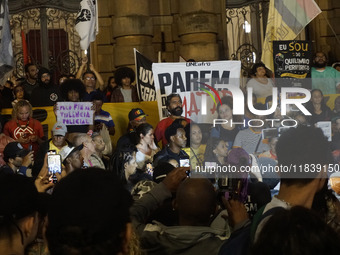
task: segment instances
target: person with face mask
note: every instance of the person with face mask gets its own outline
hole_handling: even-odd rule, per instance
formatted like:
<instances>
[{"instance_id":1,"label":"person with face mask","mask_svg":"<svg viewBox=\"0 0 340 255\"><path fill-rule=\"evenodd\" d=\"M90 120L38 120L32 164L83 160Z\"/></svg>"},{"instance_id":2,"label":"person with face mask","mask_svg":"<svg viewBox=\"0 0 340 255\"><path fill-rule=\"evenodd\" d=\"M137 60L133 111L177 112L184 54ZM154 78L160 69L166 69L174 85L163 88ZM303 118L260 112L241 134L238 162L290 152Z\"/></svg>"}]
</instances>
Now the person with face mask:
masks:
<instances>
[{"instance_id":1,"label":"person with face mask","mask_svg":"<svg viewBox=\"0 0 340 255\"><path fill-rule=\"evenodd\" d=\"M314 65L311 70L312 84L312 89L317 89L321 90L324 95L333 94L335 94L340 92L340 72L339 72L335 69L329 66L327 66L327 62L328 60L326 55L322 52L317 52L314 57L313 63Z\"/></svg>"},{"instance_id":2,"label":"person with face mask","mask_svg":"<svg viewBox=\"0 0 340 255\"><path fill-rule=\"evenodd\" d=\"M179 119L183 119L183 121L182 125L185 126L186 124L191 122L191 120L182 116L183 110L182 104L182 100L179 94L171 93L167 98L166 103L167 109L170 115L170 116L164 119L159 122L155 129L155 133L156 142L162 141L162 143L163 149L168 143L168 142L164 134L166 129L172 124L174 120Z\"/></svg>"}]
</instances>

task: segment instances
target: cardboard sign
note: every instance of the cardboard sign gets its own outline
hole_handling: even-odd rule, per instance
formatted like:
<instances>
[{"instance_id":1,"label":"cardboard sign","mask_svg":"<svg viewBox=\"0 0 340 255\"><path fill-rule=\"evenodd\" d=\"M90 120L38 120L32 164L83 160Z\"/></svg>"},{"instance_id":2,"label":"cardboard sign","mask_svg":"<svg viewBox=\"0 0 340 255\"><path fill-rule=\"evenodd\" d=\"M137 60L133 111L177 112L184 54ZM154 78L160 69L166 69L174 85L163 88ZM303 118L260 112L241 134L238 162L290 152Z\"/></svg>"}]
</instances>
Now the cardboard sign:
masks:
<instances>
[{"instance_id":1,"label":"cardboard sign","mask_svg":"<svg viewBox=\"0 0 340 255\"><path fill-rule=\"evenodd\" d=\"M57 105L57 121L60 122L64 123L66 125L92 125L93 123L93 116L94 112L93 107L93 103L91 102L58 102Z\"/></svg>"}]
</instances>

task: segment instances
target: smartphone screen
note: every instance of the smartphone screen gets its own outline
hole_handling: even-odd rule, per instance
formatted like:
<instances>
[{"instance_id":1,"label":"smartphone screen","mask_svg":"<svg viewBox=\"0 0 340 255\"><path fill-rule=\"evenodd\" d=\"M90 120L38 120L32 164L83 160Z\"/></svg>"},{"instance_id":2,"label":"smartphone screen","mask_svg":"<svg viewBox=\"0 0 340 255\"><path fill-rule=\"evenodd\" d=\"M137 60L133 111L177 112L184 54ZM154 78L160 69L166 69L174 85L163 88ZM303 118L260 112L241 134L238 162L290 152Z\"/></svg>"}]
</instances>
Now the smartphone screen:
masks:
<instances>
[{"instance_id":1,"label":"smartphone screen","mask_svg":"<svg viewBox=\"0 0 340 255\"><path fill-rule=\"evenodd\" d=\"M153 176L153 167L151 163L147 163L146 166L147 173L151 176Z\"/></svg>"},{"instance_id":2,"label":"smartphone screen","mask_svg":"<svg viewBox=\"0 0 340 255\"><path fill-rule=\"evenodd\" d=\"M180 159L180 167L190 167L190 162L189 158L185 158L187 159Z\"/></svg>"},{"instance_id":3,"label":"smartphone screen","mask_svg":"<svg viewBox=\"0 0 340 255\"><path fill-rule=\"evenodd\" d=\"M56 173L62 174L61 173L62 167L61 156L58 154L50 154L47 159L49 175L50 175L50 178L49 178L51 182L56 183L57 181Z\"/></svg>"}]
</instances>

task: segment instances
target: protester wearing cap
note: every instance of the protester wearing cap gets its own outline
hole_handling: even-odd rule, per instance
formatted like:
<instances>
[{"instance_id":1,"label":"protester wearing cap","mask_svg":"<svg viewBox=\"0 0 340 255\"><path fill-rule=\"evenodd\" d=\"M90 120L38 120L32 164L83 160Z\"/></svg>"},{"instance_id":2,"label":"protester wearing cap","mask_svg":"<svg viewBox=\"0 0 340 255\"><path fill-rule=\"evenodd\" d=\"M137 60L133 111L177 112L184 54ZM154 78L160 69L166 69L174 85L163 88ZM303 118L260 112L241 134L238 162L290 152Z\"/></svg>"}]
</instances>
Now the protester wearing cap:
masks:
<instances>
[{"instance_id":1,"label":"protester wearing cap","mask_svg":"<svg viewBox=\"0 0 340 255\"><path fill-rule=\"evenodd\" d=\"M26 247L36 239L38 231L39 221L39 216L38 212L43 212L43 204L39 198L39 194L33 182L28 177L12 174L10 175L3 175L0 179L0 202L1 206L0 207L0 254L11 254L24 255Z\"/></svg>"},{"instance_id":2,"label":"protester wearing cap","mask_svg":"<svg viewBox=\"0 0 340 255\"><path fill-rule=\"evenodd\" d=\"M6 161L6 165L2 166L0 169L0 173L3 174L17 174L26 175L26 172L28 168L33 162L33 151L29 151L24 149L19 142L12 142L7 144L3 152L4 158L5 163Z\"/></svg>"},{"instance_id":3,"label":"protester wearing cap","mask_svg":"<svg viewBox=\"0 0 340 255\"><path fill-rule=\"evenodd\" d=\"M37 153L36 161L32 170L32 174L33 176L37 176L43 165L44 158L46 153L49 151L55 151L56 154L59 154L60 150L65 146L70 144L70 142L66 140L67 130L67 129L66 125L60 122L56 122L58 123L55 123L52 129L52 138L42 144L41 145Z\"/></svg>"},{"instance_id":4,"label":"protester wearing cap","mask_svg":"<svg viewBox=\"0 0 340 255\"><path fill-rule=\"evenodd\" d=\"M161 141L162 141L162 143L163 149L170 141L167 140L164 133L167 128L172 124L174 120L179 119L183 119L183 121L182 125L184 126L188 123L190 123L190 119L186 118L182 116L183 110L182 104L182 100L179 94L171 93L173 94L168 95L167 97L166 104L168 112L170 116L161 120L158 124L155 129L155 135L156 141L157 143ZM162 116L165 117L167 116Z\"/></svg>"},{"instance_id":5,"label":"protester wearing cap","mask_svg":"<svg viewBox=\"0 0 340 255\"><path fill-rule=\"evenodd\" d=\"M83 145L79 145L81 146L73 147L65 146L60 150L60 154L62 159L62 162L65 167L66 174L68 174L76 169L80 168L83 166L84 162L84 160L80 152L83 148Z\"/></svg>"},{"instance_id":6,"label":"protester wearing cap","mask_svg":"<svg viewBox=\"0 0 340 255\"><path fill-rule=\"evenodd\" d=\"M158 166L154 168L153 177L154 182L159 183L163 181L169 172L170 172L176 168L171 164L165 161L163 162L161 162Z\"/></svg>"},{"instance_id":7,"label":"protester wearing cap","mask_svg":"<svg viewBox=\"0 0 340 255\"><path fill-rule=\"evenodd\" d=\"M134 108L129 112L128 116L129 120L128 133L120 137L118 141L117 140L116 150L120 150L124 147L134 146L137 144L136 129L140 124L146 123L146 116L149 116L140 108Z\"/></svg>"}]
</instances>

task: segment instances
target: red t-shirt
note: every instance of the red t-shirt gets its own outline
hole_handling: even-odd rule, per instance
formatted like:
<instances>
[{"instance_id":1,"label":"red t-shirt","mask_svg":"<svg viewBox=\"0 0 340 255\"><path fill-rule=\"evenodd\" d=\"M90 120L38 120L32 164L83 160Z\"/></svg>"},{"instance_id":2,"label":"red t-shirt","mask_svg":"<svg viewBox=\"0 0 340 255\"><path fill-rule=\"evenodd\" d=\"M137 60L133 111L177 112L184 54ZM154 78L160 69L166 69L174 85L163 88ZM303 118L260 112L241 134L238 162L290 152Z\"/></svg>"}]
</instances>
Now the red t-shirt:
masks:
<instances>
[{"instance_id":1,"label":"red t-shirt","mask_svg":"<svg viewBox=\"0 0 340 255\"><path fill-rule=\"evenodd\" d=\"M168 143L168 142L165 137L165 131L173 122L175 120L170 117L167 117L159 122L156 127L154 133L155 136L158 144L159 141L162 141L162 147L164 148ZM184 121L185 119L189 124L191 121L191 120L187 118L184 117Z\"/></svg>"},{"instance_id":2,"label":"red t-shirt","mask_svg":"<svg viewBox=\"0 0 340 255\"><path fill-rule=\"evenodd\" d=\"M10 121L5 124L3 132L6 135L16 140L23 134L27 134L27 136L35 135L39 137L39 138L43 138L44 136L43 129L41 123L37 120L30 118L29 121L13 120ZM35 156L39 148L39 146L38 142L28 142L30 143L20 144L22 145L24 149L29 149L29 146L32 145L32 149L35 153Z\"/></svg>"}]
</instances>

